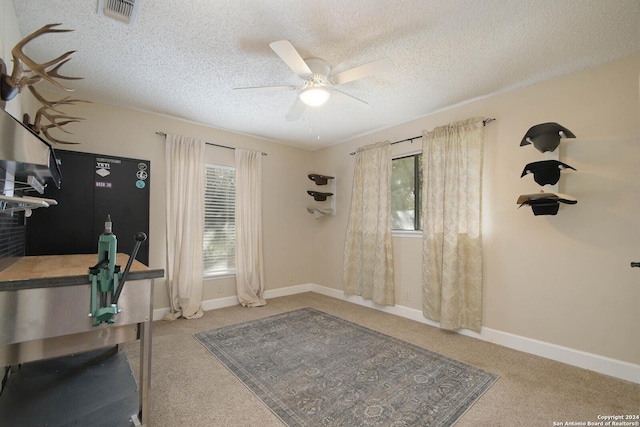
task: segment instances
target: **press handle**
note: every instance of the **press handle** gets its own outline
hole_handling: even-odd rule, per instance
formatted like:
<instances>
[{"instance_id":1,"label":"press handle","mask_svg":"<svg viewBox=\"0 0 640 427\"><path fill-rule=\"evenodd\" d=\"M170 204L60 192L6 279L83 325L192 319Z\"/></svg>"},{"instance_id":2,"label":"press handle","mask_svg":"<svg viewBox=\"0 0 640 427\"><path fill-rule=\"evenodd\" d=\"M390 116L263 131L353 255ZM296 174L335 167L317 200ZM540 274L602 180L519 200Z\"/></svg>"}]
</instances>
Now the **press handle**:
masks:
<instances>
[{"instance_id":1,"label":"press handle","mask_svg":"<svg viewBox=\"0 0 640 427\"><path fill-rule=\"evenodd\" d=\"M640 262L631 262L630 264L632 268L635 267L640 268Z\"/></svg>"},{"instance_id":2,"label":"press handle","mask_svg":"<svg viewBox=\"0 0 640 427\"><path fill-rule=\"evenodd\" d=\"M128 278L129 271L142 243L147 240L147 235L143 232L138 232L133 236L136 242L132 253L129 258L128 262L123 273L122 278L116 291L112 302L115 304L119 299L121 293L127 278Z\"/></svg>"}]
</instances>

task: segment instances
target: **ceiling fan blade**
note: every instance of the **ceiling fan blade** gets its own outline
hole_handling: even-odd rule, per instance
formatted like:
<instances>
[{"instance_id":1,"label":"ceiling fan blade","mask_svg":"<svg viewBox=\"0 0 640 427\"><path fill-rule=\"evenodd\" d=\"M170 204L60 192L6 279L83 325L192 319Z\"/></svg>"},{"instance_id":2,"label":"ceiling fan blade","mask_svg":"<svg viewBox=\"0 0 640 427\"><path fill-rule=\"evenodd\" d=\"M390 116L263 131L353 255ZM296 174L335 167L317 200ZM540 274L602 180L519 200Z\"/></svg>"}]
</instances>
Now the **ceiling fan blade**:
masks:
<instances>
[{"instance_id":1,"label":"ceiling fan blade","mask_svg":"<svg viewBox=\"0 0 640 427\"><path fill-rule=\"evenodd\" d=\"M339 93L344 95L355 100L368 106L369 104L365 101L361 99L347 93L334 87L327 87L330 91L339 92Z\"/></svg>"},{"instance_id":2,"label":"ceiling fan blade","mask_svg":"<svg viewBox=\"0 0 640 427\"><path fill-rule=\"evenodd\" d=\"M299 119L306 109L306 104L298 97L296 97L296 100L289 111L286 116L287 121L295 121Z\"/></svg>"},{"instance_id":3,"label":"ceiling fan blade","mask_svg":"<svg viewBox=\"0 0 640 427\"><path fill-rule=\"evenodd\" d=\"M335 84L342 84L376 74L392 70L394 65L391 59L387 57L373 62L338 73L331 77L331 81Z\"/></svg>"},{"instance_id":4,"label":"ceiling fan blade","mask_svg":"<svg viewBox=\"0 0 640 427\"><path fill-rule=\"evenodd\" d=\"M292 71L302 78L308 77L313 74L309 67L291 43L287 40L282 40L269 43L271 48L289 67Z\"/></svg>"},{"instance_id":5,"label":"ceiling fan blade","mask_svg":"<svg viewBox=\"0 0 640 427\"><path fill-rule=\"evenodd\" d=\"M266 91L287 90L291 90L296 89L299 87L292 85L277 85L273 86L269 86L249 87L243 87L233 88L233 90L240 90L261 91Z\"/></svg>"}]
</instances>

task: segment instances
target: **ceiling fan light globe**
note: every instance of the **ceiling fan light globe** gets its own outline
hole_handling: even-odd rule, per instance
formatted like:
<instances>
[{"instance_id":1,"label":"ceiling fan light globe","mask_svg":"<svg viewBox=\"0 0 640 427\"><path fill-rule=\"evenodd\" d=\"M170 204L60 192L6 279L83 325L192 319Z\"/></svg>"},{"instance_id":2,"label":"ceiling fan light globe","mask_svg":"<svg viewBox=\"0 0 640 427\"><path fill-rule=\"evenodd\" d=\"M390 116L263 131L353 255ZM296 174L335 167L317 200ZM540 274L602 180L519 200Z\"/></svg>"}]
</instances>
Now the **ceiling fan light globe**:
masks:
<instances>
[{"instance_id":1,"label":"ceiling fan light globe","mask_svg":"<svg viewBox=\"0 0 640 427\"><path fill-rule=\"evenodd\" d=\"M309 106L319 106L325 103L328 99L331 93L326 89L322 87L308 87L300 92L299 96L302 101Z\"/></svg>"}]
</instances>

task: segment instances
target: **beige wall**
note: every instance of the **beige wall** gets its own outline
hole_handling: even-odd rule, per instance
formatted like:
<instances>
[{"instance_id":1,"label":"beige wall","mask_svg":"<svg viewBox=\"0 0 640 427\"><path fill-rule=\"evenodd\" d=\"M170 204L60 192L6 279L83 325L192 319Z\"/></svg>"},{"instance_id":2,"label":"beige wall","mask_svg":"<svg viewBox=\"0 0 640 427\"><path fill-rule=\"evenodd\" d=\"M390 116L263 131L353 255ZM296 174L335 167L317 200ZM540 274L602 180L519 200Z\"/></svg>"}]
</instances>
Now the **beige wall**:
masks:
<instances>
[{"instance_id":1,"label":"beige wall","mask_svg":"<svg viewBox=\"0 0 640 427\"><path fill-rule=\"evenodd\" d=\"M336 216L314 224L314 283L342 290L342 256L355 158L348 154L357 147L383 140L395 141L419 135L426 130L458 120L476 116L497 118L485 130L483 205L484 274L483 325L496 330L633 363L640 364L640 345L637 329L640 324L640 271L630 268L630 261L640 259L640 183L637 173L640 162L640 113L638 87L640 55L624 60L465 104L314 153L314 168L337 173L339 210ZM528 176L520 179L525 163L545 159L533 146L519 147L520 140L530 126L551 121L560 123L574 132L578 139L561 142L560 159L579 170L562 174L559 191L578 197L578 205L562 207L557 216L534 216L528 206L518 209L515 202L519 194L539 191L539 186ZM407 237L393 237L397 304L421 310L421 239ZM420 142L393 145L395 155L419 150Z\"/></svg>"}]
</instances>

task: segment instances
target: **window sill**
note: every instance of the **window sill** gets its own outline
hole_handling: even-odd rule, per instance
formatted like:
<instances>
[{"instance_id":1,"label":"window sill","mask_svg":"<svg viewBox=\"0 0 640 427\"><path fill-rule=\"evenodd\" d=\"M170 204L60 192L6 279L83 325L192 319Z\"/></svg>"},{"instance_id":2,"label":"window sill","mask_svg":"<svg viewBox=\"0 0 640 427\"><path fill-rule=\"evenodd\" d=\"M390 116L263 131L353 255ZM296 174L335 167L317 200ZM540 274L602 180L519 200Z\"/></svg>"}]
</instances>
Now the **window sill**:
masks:
<instances>
[{"instance_id":1,"label":"window sill","mask_svg":"<svg viewBox=\"0 0 640 427\"><path fill-rule=\"evenodd\" d=\"M392 237L397 238L395 237L402 238L422 238L423 235L422 230L392 230Z\"/></svg>"},{"instance_id":2,"label":"window sill","mask_svg":"<svg viewBox=\"0 0 640 427\"><path fill-rule=\"evenodd\" d=\"M235 272L231 273L227 273L209 274L204 276L202 280L215 280L220 279L233 278L236 276Z\"/></svg>"}]
</instances>

